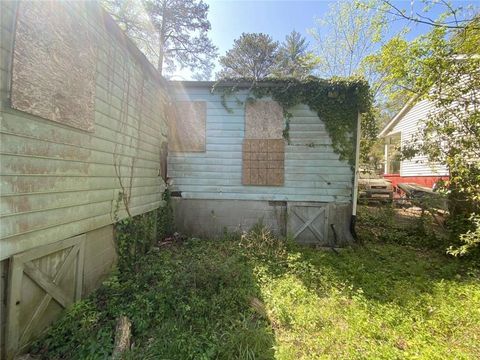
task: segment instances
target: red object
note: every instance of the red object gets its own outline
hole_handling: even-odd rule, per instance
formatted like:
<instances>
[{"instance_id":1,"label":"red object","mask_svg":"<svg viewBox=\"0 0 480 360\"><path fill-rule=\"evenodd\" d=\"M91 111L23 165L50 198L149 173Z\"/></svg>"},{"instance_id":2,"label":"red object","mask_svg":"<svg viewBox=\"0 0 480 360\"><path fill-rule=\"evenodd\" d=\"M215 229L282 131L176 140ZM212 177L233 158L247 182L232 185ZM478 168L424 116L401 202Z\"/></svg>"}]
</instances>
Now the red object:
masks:
<instances>
[{"instance_id":1,"label":"red object","mask_svg":"<svg viewBox=\"0 0 480 360\"><path fill-rule=\"evenodd\" d=\"M447 176L401 176L398 174L385 174L382 176L386 179L391 181L394 188L397 188L397 185L401 183L413 183L430 188L432 188L434 184L440 180L447 180L450 178Z\"/></svg>"}]
</instances>

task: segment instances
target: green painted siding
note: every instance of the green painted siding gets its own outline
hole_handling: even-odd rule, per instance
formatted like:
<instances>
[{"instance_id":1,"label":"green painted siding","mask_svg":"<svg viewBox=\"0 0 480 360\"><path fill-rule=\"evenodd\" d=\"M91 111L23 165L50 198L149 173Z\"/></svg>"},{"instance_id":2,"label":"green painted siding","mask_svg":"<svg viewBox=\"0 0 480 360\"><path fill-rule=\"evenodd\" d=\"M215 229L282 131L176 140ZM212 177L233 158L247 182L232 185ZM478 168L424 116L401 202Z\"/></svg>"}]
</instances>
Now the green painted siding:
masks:
<instances>
[{"instance_id":1,"label":"green painted siding","mask_svg":"<svg viewBox=\"0 0 480 360\"><path fill-rule=\"evenodd\" d=\"M161 144L166 141L167 127L161 104L166 98L162 80L153 74L151 66L144 62L132 46L119 35L119 30L110 22L106 22L100 9L95 3L81 2L69 2L64 5L95 32L98 44L95 103L95 129L93 133L87 132L14 110L9 105L9 89L16 3L1 1L0 94L1 98L0 129L0 184L1 188L0 205L0 260L22 251L57 241L96 229L112 223L116 200L121 189L118 172L128 188L132 177L131 201L130 208L133 216L160 207L164 183L159 176ZM129 75L144 80L143 99L140 103L135 95L138 89L132 87L127 97L125 89ZM121 208L119 214L121 218L127 213ZM124 115L128 105L128 118Z\"/></svg>"}]
</instances>

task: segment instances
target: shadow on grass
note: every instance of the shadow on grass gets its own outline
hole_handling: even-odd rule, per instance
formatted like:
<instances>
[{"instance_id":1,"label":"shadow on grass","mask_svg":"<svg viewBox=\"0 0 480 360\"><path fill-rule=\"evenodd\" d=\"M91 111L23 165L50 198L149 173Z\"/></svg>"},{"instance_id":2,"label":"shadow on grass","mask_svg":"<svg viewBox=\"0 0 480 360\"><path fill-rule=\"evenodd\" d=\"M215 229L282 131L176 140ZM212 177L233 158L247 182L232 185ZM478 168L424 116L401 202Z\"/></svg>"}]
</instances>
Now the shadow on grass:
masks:
<instances>
[{"instance_id":1,"label":"shadow on grass","mask_svg":"<svg viewBox=\"0 0 480 360\"><path fill-rule=\"evenodd\" d=\"M463 275L466 271L464 264L457 260L451 259L432 251L424 251L396 245L367 243L365 247L356 247L343 250L339 254L331 253L320 253L316 250L295 246L293 252L297 254L297 260L288 266L309 289L315 289L320 296L333 284L338 287L350 288L353 293L361 288L363 296L368 299L384 303L394 303L402 305L417 301L418 296L433 292L436 283L446 280L461 281Z\"/></svg>"},{"instance_id":2,"label":"shadow on grass","mask_svg":"<svg viewBox=\"0 0 480 360\"><path fill-rule=\"evenodd\" d=\"M338 254L290 244L282 256L263 260L262 286L270 316L276 330L276 357L288 359L334 358L362 359L368 358L410 358L411 354L421 354L428 358L427 354L439 354L434 357L439 359L478 358L478 343L475 339L479 329L480 315L476 310L480 305L479 271L473 268L469 274L469 264L454 260L430 251L423 252L399 245L369 243L364 247L345 249Z\"/></svg>"},{"instance_id":3,"label":"shadow on grass","mask_svg":"<svg viewBox=\"0 0 480 360\"><path fill-rule=\"evenodd\" d=\"M431 233L418 230L418 219L410 220L410 228L398 233L396 221L392 217L395 213L376 208L372 211L362 206L357 226L365 246L354 245L339 252L321 251L313 248L292 243L288 243L283 254L269 259L268 257L264 260L269 266L270 273L280 276L286 274L294 275L301 280L306 287L316 291L319 296L324 296L333 286L354 293L360 289L365 298L384 303L396 303L402 305L417 301L419 295L433 293L436 284L442 281L451 281L458 282L479 280L465 275L473 268L478 270L478 263L462 259L453 258L445 254L445 242L434 238ZM258 232L256 237L261 238L262 229L252 230Z\"/></svg>"},{"instance_id":4,"label":"shadow on grass","mask_svg":"<svg viewBox=\"0 0 480 360\"><path fill-rule=\"evenodd\" d=\"M49 330L48 334L34 345L34 352L45 358L66 358L70 359L103 358L112 352L115 320L120 315L125 315L132 321L133 335L133 349L125 354L125 359L273 359L274 334L263 313L251 305L253 299L261 299L260 292L247 261L239 254L236 241L224 241L190 240L182 244L162 247L160 251L149 255L143 260L138 273L126 275L121 278L113 278L85 301L77 305Z\"/></svg>"},{"instance_id":5,"label":"shadow on grass","mask_svg":"<svg viewBox=\"0 0 480 360\"><path fill-rule=\"evenodd\" d=\"M459 354L472 348L470 335L476 332L471 309L476 308L478 287L463 290L456 284L474 281L474 277L467 275L468 263L453 260L433 251L422 251L405 246L367 242L366 246L346 249L337 254L286 243L259 227L240 238L227 236L219 241L191 239L181 244L168 245L142 259L138 272L114 276L90 297L72 307L33 348L35 354L47 359L102 359L110 356L113 346L115 319L124 314L132 321L133 347L124 357L128 359L271 359L275 357L287 359L309 359L324 356L338 358L374 358L384 350L392 358L400 358L409 341L417 352L435 342L434 352L440 344L446 344L441 350L449 349L450 332L458 335L467 329ZM442 311L432 332L428 305L429 295ZM437 288L442 281L450 282L453 287ZM422 335L417 337L420 324L425 324ZM444 290L453 292L451 297L442 296ZM462 309L463 313L454 312L452 308ZM419 345L419 339L427 339ZM386 310L390 317L384 318ZM362 356L356 354L362 349Z\"/></svg>"}]
</instances>

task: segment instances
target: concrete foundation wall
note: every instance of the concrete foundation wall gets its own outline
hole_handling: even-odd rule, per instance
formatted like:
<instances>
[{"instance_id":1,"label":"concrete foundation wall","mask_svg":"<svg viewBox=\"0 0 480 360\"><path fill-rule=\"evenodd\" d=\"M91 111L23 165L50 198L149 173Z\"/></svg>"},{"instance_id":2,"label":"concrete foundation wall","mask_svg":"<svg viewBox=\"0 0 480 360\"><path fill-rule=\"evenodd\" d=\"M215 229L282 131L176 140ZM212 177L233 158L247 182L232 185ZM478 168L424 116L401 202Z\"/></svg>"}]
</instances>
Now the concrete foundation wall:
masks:
<instances>
[{"instance_id":1,"label":"concrete foundation wall","mask_svg":"<svg viewBox=\"0 0 480 360\"><path fill-rule=\"evenodd\" d=\"M90 232L86 234L85 247L85 261L84 268L83 291L83 295L86 296L96 289L108 275L117 261L117 255L114 237L113 225L110 225Z\"/></svg>"},{"instance_id":2,"label":"concrete foundation wall","mask_svg":"<svg viewBox=\"0 0 480 360\"><path fill-rule=\"evenodd\" d=\"M225 231L234 232L241 232L249 230L252 226L260 222L273 231L276 235L294 237L297 242L319 246L336 247L343 246L353 241L349 228L351 219L351 204L346 204L311 202L285 202L238 200L217 200L173 198L172 202L174 210L176 227L178 231L189 236L208 237L213 238L222 236Z\"/></svg>"},{"instance_id":3,"label":"concrete foundation wall","mask_svg":"<svg viewBox=\"0 0 480 360\"><path fill-rule=\"evenodd\" d=\"M264 201L234 200L214 200L173 198L172 201L175 218L175 223L177 230L186 235L204 237L218 237L222 235L225 230L232 232L240 232L249 230L252 226L261 221L264 225L268 227L275 233L279 235L285 235L286 215L286 202Z\"/></svg>"}]
</instances>

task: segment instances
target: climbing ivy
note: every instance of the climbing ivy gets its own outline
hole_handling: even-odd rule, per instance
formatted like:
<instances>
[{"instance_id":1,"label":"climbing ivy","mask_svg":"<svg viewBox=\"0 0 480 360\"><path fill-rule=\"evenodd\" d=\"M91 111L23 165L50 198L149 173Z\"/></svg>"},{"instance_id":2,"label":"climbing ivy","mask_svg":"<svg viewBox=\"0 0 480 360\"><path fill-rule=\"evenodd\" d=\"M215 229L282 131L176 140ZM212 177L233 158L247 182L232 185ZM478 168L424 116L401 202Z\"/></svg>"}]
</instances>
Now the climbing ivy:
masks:
<instances>
[{"instance_id":1,"label":"climbing ivy","mask_svg":"<svg viewBox=\"0 0 480 360\"><path fill-rule=\"evenodd\" d=\"M157 237L161 239L172 236L175 230L174 227L174 216L173 209L171 201L171 194L169 189L166 189L162 196L162 200L164 201L164 205L158 209L157 214Z\"/></svg>"},{"instance_id":2,"label":"climbing ivy","mask_svg":"<svg viewBox=\"0 0 480 360\"><path fill-rule=\"evenodd\" d=\"M334 151L340 155L341 159L346 159L353 167L355 158L355 146L356 128L358 112L365 114L365 118L372 118L372 97L368 83L365 79L359 77L343 78L334 78L326 80L313 77L309 77L304 80L292 79L270 79L258 82L248 79L224 79L217 82L211 91L221 93L222 104L229 112L225 99L238 91L246 89L255 98L270 97L281 105L283 109L285 120L284 138L290 143L289 131L292 114L288 111L294 106L300 104L307 104L312 111L317 112L319 118L323 120L327 131L331 139Z\"/></svg>"},{"instance_id":3,"label":"climbing ivy","mask_svg":"<svg viewBox=\"0 0 480 360\"><path fill-rule=\"evenodd\" d=\"M137 268L139 259L148 252L155 242L156 236L156 210L150 212L132 217L128 217L119 221L115 225L115 236L117 245L118 261L118 267L121 274L126 274Z\"/></svg>"},{"instance_id":4,"label":"climbing ivy","mask_svg":"<svg viewBox=\"0 0 480 360\"><path fill-rule=\"evenodd\" d=\"M115 235L117 247L118 259L118 266L120 274L128 274L132 271L136 272L139 265L139 260L152 249L157 239L162 239L173 234L174 230L174 225L173 212L169 190L167 189L163 194L162 199L165 203L156 210L132 217L128 217L119 221L116 214L117 220L115 224Z\"/></svg>"}]
</instances>

